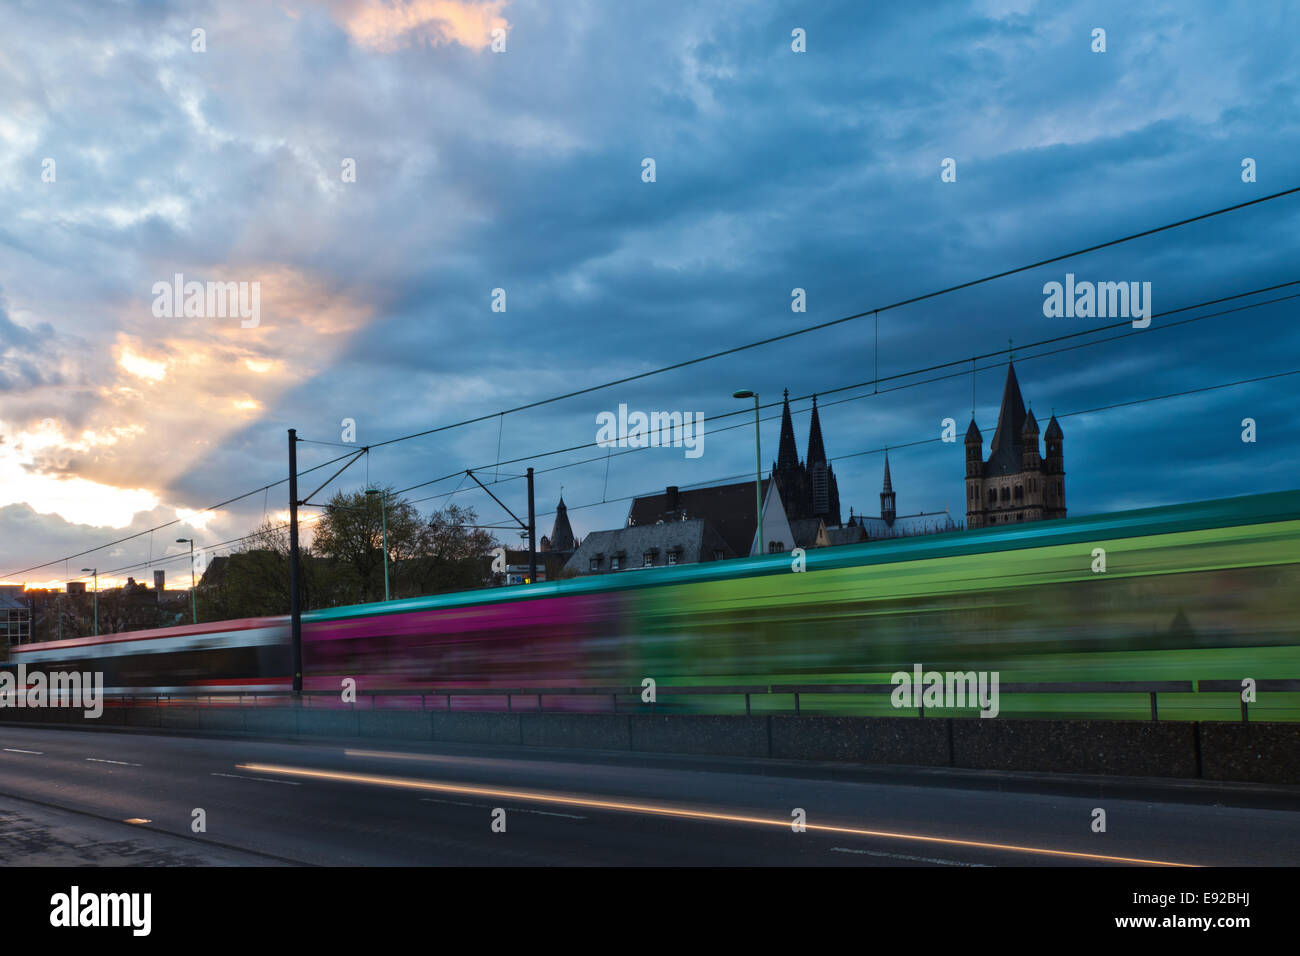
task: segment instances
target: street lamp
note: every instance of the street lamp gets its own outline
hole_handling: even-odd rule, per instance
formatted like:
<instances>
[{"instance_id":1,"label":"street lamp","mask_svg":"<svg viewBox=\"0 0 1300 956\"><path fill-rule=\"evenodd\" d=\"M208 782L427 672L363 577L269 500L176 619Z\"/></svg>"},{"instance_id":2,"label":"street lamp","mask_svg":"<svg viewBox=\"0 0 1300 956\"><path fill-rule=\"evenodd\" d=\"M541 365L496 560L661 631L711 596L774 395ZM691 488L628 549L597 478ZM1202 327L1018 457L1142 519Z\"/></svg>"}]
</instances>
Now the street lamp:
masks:
<instances>
[{"instance_id":1,"label":"street lamp","mask_svg":"<svg viewBox=\"0 0 1300 956\"><path fill-rule=\"evenodd\" d=\"M81 573L91 573L94 577L94 590L93 594L94 618L94 636L98 635L97 590L98 592L97 579L97 568L83 568Z\"/></svg>"},{"instance_id":2,"label":"street lamp","mask_svg":"<svg viewBox=\"0 0 1300 956\"><path fill-rule=\"evenodd\" d=\"M196 584L195 579L194 556L194 543L193 539L182 539L176 539L176 543L188 543L190 547L191 582L192 613L193 623L197 625Z\"/></svg>"},{"instance_id":3,"label":"street lamp","mask_svg":"<svg viewBox=\"0 0 1300 956\"><path fill-rule=\"evenodd\" d=\"M386 522L386 493L374 488L365 490L367 496L379 495L381 503L381 519L383 527L384 596L385 601L389 601L389 579Z\"/></svg>"},{"instance_id":4,"label":"street lamp","mask_svg":"<svg viewBox=\"0 0 1300 956\"><path fill-rule=\"evenodd\" d=\"M733 392L733 398L740 399L753 398L755 411L756 474L756 503L758 552L761 555L767 552L763 532L761 474L762 470L761 457L761 443L759 421L759 394L755 391L744 389Z\"/></svg>"}]
</instances>

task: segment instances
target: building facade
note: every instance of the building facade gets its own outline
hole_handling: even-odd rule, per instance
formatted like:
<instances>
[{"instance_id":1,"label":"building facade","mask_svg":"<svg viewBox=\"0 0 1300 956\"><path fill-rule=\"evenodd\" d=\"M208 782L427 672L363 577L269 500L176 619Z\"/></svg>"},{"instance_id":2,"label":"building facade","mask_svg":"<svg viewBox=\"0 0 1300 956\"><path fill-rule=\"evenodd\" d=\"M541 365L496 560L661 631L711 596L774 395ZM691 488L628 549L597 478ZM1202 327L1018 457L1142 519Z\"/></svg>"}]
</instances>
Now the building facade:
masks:
<instances>
[{"instance_id":1,"label":"building facade","mask_svg":"<svg viewBox=\"0 0 1300 956\"><path fill-rule=\"evenodd\" d=\"M973 529L1011 523L1066 517L1063 433L1053 414L1044 435L1046 454L1040 454L1039 427L1031 409L1026 410L1013 363L1009 362L997 427L990 448L990 458L984 460L982 436L973 417L965 437L967 527Z\"/></svg>"}]
</instances>

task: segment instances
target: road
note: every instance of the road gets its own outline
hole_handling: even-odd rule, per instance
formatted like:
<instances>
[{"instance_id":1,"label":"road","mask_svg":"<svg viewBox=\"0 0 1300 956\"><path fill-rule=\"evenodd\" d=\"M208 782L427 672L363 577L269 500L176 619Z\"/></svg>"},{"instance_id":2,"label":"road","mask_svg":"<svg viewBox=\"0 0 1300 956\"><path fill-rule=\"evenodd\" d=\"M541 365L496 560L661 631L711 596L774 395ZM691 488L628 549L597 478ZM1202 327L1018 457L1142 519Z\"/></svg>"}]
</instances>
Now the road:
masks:
<instances>
[{"instance_id":1,"label":"road","mask_svg":"<svg viewBox=\"0 0 1300 956\"><path fill-rule=\"evenodd\" d=\"M1300 805L1295 787L1261 806L1246 787L1209 790L1109 783L1103 798L1058 778L1023 786L1010 776L966 772L865 770L753 760L586 753L442 744L245 740L11 727L0 728L0 862L13 865L105 863L248 865L767 865L862 866L1134 865L1133 861L1203 865L1295 865L1300 844L1300 813L1277 807ZM1106 832L1092 831L1096 808L1105 810ZM806 831L792 828L796 807L806 812ZM203 810L205 832L192 831L195 809Z\"/></svg>"}]
</instances>

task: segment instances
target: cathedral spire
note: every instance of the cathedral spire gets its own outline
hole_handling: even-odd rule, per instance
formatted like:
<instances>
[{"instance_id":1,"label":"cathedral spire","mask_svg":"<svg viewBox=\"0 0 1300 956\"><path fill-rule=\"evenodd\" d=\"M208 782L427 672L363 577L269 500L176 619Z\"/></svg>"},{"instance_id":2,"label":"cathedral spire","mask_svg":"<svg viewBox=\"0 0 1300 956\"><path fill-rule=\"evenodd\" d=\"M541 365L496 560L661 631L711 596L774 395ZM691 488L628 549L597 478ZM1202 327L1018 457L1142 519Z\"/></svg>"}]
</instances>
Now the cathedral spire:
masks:
<instances>
[{"instance_id":1,"label":"cathedral spire","mask_svg":"<svg viewBox=\"0 0 1300 956\"><path fill-rule=\"evenodd\" d=\"M808 448L806 462L809 467L819 463L827 463L817 404L817 398L814 393L813 399Z\"/></svg>"},{"instance_id":2,"label":"cathedral spire","mask_svg":"<svg viewBox=\"0 0 1300 956\"><path fill-rule=\"evenodd\" d=\"M882 490L880 495L881 507L881 517L891 528L896 516L896 500L892 485L887 448L885 453L884 476Z\"/></svg>"},{"instance_id":3,"label":"cathedral spire","mask_svg":"<svg viewBox=\"0 0 1300 956\"><path fill-rule=\"evenodd\" d=\"M780 435L778 457L775 470L782 473L798 468L799 464L788 395L788 388L784 393L784 403Z\"/></svg>"}]
</instances>

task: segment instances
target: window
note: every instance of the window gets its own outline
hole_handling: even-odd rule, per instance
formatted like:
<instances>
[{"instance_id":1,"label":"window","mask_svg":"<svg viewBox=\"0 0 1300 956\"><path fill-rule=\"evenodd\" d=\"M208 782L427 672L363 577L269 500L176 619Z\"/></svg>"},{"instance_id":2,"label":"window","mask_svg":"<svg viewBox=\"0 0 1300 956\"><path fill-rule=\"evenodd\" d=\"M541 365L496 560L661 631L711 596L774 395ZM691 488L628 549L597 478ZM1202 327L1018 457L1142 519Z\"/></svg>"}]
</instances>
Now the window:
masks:
<instances>
[{"instance_id":1,"label":"window","mask_svg":"<svg viewBox=\"0 0 1300 956\"><path fill-rule=\"evenodd\" d=\"M770 541L768 545L768 553L784 553L784 545L782 542L774 541Z\"/></svg>"},{"instance_id":2,"label":"window","mask_svg":"<svg viewBox=\"0 0 1300 956\"><path fill-rule=\"evenodd\" d=\"M719 549L715 549L713 552L713 556L714 560L723 560L724 554L723 550Z\"/></svg>"},{"instance_id":3,"label":"window","mask_svg":"<svg viewBox=\"0 0 1300 956\"><path fill-rule=\"evenodd\" d=\"M620 568L621 561L619 556L613 556L611 559L611 570L618 571Z\"/></svg>"},{"instance_id":4,"label":"window","mask_svg":"<svg viewBox=\"0 0 1300 956\"><path fill-rule=\"evenodd\" d=\"M678 562L679 552L673 551L668 553L667 560L667 565L676 565Z\"/></svg>"},{"instance_id":5,"label":"window","mask_svg":"<svg viewBox=\"0 0 1300 956\"><path fill-rule=\"evenodd\" d=\"M654 552L645 552L643 555L643 567L654 567Z\"/></svg>"},{"instance_id":6,"label":"window","mask_svg":"<svg viewBox=\"0 0 1300 956\"><path fill-rule=\"evenodd\" d=\"M1016 484L1014 491L1014 498L1018 503L1024 500L1024 489L1022 485Z\"/></svg>"},{"instance_id":7,"label":"window","mask_svg":"<svg viewBox=\"0 0 1300 956\"><path fill-rule=\"evenodd\" d=\"M590 566L589 570L592 572L598 571L600 564L600 559L594 557L590 559Z\"/></svg>"}]
</instances>

